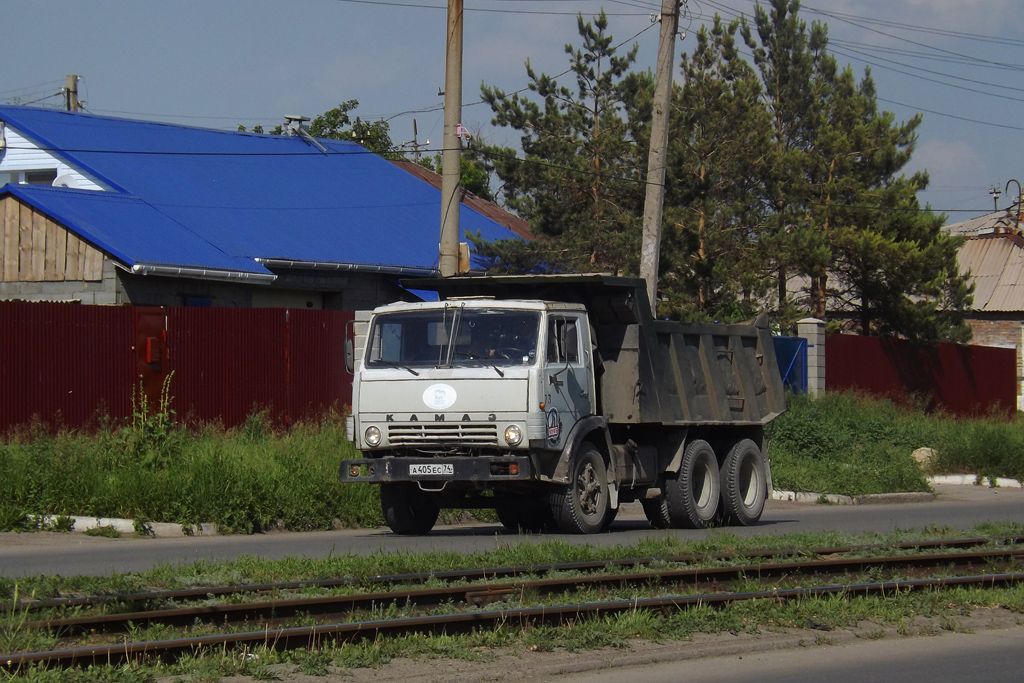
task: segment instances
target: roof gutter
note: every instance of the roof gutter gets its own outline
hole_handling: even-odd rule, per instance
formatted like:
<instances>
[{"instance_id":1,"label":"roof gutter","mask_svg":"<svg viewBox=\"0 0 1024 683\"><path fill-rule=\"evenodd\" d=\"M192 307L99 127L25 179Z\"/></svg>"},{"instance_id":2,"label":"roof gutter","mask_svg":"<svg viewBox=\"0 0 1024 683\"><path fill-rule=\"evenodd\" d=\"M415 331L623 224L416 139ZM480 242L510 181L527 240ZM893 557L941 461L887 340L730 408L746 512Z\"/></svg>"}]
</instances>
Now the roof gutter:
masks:
<instances>
[{"instance_id":1,"label":"roof gutter","mask_svg":"<svg viewBox=\"0 0 1024 683\"><path fill-rule=\"evenodd\" d=\"M254 258L255 261L269 268L325 270L378 273L383 274L422 277L437 277L439 272L436 268L425 268L356 264L290 260L284 259L262 258Z\"/></svg>"},{"instance_id":2,"label":"roof gutter","mask_svg":"<svg viewBox=\"0 0 1024 683\"><path fill-rule=\"evenodd\" d=\"M260 284L268 284L276 280L277 276L271 273L253 273L249 272L189 267L182 267L141 263L136 263L129 268L131 272L138 275L179 276L200 279L223 281L245 281Z\"/></svg>"}]
</instances>

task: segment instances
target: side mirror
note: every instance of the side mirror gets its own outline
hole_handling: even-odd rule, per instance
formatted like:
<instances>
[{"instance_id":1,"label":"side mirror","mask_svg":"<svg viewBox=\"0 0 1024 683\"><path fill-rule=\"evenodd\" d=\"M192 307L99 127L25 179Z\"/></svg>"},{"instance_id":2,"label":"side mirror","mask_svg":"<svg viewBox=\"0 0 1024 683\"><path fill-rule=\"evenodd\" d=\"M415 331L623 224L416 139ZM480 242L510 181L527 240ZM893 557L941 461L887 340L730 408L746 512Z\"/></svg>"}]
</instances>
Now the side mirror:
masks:
<instances>
[{"instance_id":1,"label":"side mirror","mask_svg":"<svg viewBox=\"0 0 1024 683\"><path fill-rule=\"evenodd\" d=\"M354 374L354 349L353 342L350 338L346 338L344 342L345 368L349 374Z\"/></svg>"}]
</instances>

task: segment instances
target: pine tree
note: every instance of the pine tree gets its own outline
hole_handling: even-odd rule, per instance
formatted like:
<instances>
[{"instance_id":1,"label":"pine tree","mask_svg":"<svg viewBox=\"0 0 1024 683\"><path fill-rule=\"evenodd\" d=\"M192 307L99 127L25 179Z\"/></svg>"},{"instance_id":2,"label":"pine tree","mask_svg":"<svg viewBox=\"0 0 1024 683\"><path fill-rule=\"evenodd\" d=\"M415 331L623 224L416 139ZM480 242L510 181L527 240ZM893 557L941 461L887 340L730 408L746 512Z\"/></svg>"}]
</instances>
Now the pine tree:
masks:
<instances>
[{"instance_id":1,"label":"pine tree","mask_svg":"<svg viewBox=\"0 0 1024 683\"><path fill-rule=\"evenodd\" d=\"M734 39L740 22L725 25L717 15L712 27L699 29L692 55L684 54L680 67L684 84L675 91L671 123L665 239L661 270L661 285L670 315L691 318L717 318L746 317L751 311L751 295L763 290L763 277L756 267L755 248L763 211L751 198L764 194L760 179L753 171L767 152L769 124L761 98L762 88L754 71L740 56Z\"/></svg>"},{"instance_id":2,"label":"pine tree","mask_svg":"<svg viewBox=\"0 0 1024 683\"><path fill-rule=\"evenodd\" d=\"M918 206L915 193L927 185L927 174L919 173L908 179L899 175L912 156L920 115L898 125L890 112L878 112L874 84L868 71L858 84L849 68L840 70L827 49L827 27L814 22L809 29L798 17L798 0L771 0L770 12L758 6L755 12L756 42L748 26L743 36L753 50L773 122L771 152L759 173L765 181L765 204L773 213L770 231L762 236L763 254L777 267L780 310L785 304L789 274L804 276L807 284L806 306L811 314L822 319L853 314L863 334L897 335L920 340L963 340L969 333L962 323L971 295L956 267L956 243L939 230L943 219Z\"/></svg>"},{"instance_id":3,"label":"pine tree","mask_svg":"<svg viewBox=\"0 0 1024 683\"><path fill-rule=\"evenodd\" d=\"M636 171L646 156L646 148L639 148L634 136L643 133L645 127L631 115L642 114L642 108L626 107L642 98L652 79L628 72L636 57L637 46L619 56L604 12L590 22L577 18L582 47L565 46L576 88L560 85L556 78L537 72L526 62L529 97L482 85L482 96L494 112L493 124L519 131L522 156L507 148L486 147L482 149L494 164L505 206L527 219L537 240L528 245L500 245L506 255L530 253L539 269L566 268L582 271L637 272L643 190ZM481 255L492 257L496 268L507 270L497 248L473 241Z\"/></svg>"}]
</instances>

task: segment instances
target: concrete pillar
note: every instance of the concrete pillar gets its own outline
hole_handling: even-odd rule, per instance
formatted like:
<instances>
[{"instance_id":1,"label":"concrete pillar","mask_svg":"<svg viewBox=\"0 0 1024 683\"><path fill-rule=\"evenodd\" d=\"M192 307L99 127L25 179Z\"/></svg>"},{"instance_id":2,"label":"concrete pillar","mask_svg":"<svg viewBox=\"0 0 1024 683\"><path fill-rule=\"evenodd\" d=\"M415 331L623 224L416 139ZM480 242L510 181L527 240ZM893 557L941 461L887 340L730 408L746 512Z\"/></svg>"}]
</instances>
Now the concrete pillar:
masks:
<instances>
[{"instance_id":1,"label":"concrete pillar","mask_svg":"<svg viewBox=\"0 0 1024 683\"><path fill-rule=\"evenodd\" d=\"M797 324L798 336L807 341L807 385L808 395L817 396L823 393L825 389L825 325L824 321L814 318L801 319Z\"/></svg>"}]
</instances>

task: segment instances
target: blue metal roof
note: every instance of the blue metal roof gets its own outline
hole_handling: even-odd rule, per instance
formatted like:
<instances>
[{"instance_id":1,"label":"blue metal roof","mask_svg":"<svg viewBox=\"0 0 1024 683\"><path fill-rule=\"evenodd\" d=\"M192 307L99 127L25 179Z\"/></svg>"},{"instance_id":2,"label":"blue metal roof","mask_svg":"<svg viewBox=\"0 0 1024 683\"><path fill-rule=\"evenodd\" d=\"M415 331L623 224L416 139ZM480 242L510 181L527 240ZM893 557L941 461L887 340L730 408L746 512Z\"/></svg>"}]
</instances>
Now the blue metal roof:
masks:
<instances>
[{"instance_id":1,"label":"blue metal roof","mask_svg":"<svg viewBox=\"0 0 1024 683\"><path fill-rule=\"evenodd\" d=\"M440 228L440 192L384 159L349 141L321 140L326 154L298 137L229 132L17 106L0 106L0 119L43 148L115 189L114 193L21 185L2 188L44 212L130 267L138 263L224 269L256 273L268 272L255 259L265 259L413 271L436 268ZM489 240L517 237L510 230L460 204L461 230L477 232Z\"/></svg>"}]
</instances>

